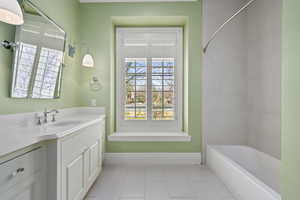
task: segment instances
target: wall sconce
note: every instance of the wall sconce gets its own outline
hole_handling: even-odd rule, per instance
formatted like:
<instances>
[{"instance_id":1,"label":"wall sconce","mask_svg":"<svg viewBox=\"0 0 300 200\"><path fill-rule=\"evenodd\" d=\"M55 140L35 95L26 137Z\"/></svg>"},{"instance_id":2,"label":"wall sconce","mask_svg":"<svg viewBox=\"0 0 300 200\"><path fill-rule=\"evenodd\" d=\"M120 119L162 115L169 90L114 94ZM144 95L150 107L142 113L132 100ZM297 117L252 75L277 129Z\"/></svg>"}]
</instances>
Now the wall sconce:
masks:
<instances>
[{"instance_id":1,"label":"wall sconce","mask_svg":"<svg viewBox=\"0 0 300 200\"><path fill-rule=\"evenodd\" d=\"M18 45L14 42L12 42L5 40L0 43L2 46L3 47L6 49L11 50L12 48L12 50Z\"/></svg>"},{"instance_id":2,"label":"wall sconce","mask_svg":"<svg viewBox=\"0 0 300 200\"><path fill-rule=\"evenodd\" d=\"M24 23L23 14L20 6L17 0L0 0L0 21L10 24L16 25L20 25ZM8 40L5 40L0 43L2 47L6 48L7 49L13 49L15 46L16 48L16 43L7 41Z\"/></svg>"},{"instance_id":3,"label":"wall sconce","mask_svg":"<svg viewBox=\"0 0 300 200\"><path fill-rule=\"evenodd\" d=\"M94 67L94 60L91 54L88 53L84 55L82 62L82 66L92 68Z\"/></svg>"},{"instance_id":4,"label":"wall sconce","mask_svg":"<svg viewBox=\"0 0 300 200\"><path fill-rule=\"evenodd\" d=\"M6 23L16 25L20 25L24 23L23 14L20 6L17 0L0 0L0 21L2 21Z\"/></svg>"},{"instance_id":5,"label":"wall sconce","mask_svg":"<svg viewBox=\"0 0 300 200\"><path fill-rule=\"evenodd\" d=\"M70 44L68 46L68 55L73 58L74 57L76 53L76 49L75 46L74 46Z\"/></svg>"},{"instance_id":6,"label":"wall sconce","mask_svg":"<svg viewBox=\"0 0 300 200\"><path fill-rule=\"evenodd\" d=\"M87 44L83 43L82 46L86 46L87 51L86 52L83 57L82 62L82 66L90 68L93 68L94 66L94 59L90 52L88 47Z\"/></svg>"}]
</instances>

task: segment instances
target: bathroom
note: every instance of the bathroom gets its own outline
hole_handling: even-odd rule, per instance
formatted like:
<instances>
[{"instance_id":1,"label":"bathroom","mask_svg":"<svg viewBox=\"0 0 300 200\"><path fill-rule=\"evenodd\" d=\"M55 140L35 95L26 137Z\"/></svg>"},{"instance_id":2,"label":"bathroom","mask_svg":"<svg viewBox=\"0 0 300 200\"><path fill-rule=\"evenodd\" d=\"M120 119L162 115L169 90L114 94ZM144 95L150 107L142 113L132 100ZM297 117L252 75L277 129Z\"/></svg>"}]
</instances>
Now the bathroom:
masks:
<instances>
[{"instance_id":1,"label":"bathroom","mask_svg":"<svg viewBox=\"0 0 300 200\"><path fill-rule=\"evenodd\" d=\"M300 26L298 21L300 8L300 2L291 0L88 0L0 0L0 122L1 126L0 153L0 200L208 200L298 200L300 195L299 154L300 108L298 90L300 82L300 72L298 59Z\"/></svg>"}]
</instances>

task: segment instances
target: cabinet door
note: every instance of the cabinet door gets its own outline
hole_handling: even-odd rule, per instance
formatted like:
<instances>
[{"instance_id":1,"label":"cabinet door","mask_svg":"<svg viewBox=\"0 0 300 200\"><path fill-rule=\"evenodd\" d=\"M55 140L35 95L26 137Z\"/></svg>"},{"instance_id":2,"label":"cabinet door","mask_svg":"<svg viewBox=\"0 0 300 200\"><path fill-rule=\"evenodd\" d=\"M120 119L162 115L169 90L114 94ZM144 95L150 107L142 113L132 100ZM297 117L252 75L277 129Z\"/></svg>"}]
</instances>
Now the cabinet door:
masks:
<instances>
[{"instance_id":1,"label":"cabinet door","mask_svg":"<svg viewBox=\"0 0 300 200\"><path fill-rule=\"evenodd\" d=\"M0 200L47 200L47 196L45 192L44 193L45 190L43 182L41 175L41 173L39 173L22 181L7 191L2 193L0 197Z\"/></svg>"},{"instance_id":2,"label":"cabinet door","mask_svg":"<svg viewBox=\"0 0 300 200\"><path fill-rule=\"evenodd\" d=\"M80 200L84 197L85 193L85 173L84 169L85 161L85 152L81 154L69 163L65 165L63 165L62 179L63 189L62 191L63 195L63 199L68 200Z\"/></svg>"},{"instance_id":3,"label":"cabinet door","mask_svg":"<svg viewBox=\"0 0 300 200\"><path fill-rule=\"evenodd\" d=\"M93 145L89 147L87 154L87 189L89 189L97 177L99 173L100 168L99 161L101 156L99 155L101 154L100 149L100 140L97 140Z\"/></svg>"}]
</instances>

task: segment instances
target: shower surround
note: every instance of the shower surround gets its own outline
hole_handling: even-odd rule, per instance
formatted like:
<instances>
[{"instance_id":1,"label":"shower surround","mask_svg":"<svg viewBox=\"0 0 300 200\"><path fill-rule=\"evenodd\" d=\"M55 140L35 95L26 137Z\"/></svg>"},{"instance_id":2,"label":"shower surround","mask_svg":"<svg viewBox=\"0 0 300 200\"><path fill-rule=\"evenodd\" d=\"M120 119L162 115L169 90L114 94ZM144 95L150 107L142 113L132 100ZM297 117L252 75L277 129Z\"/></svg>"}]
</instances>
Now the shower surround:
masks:
<instances>
[{"instance_id":1,"label":"shower surround","mask_svg":"<svg viewBox=\"0 0 300 200\"><path fill-rule=\"evenodd\" d=\"M205 144L234 145L247 145L280 159L281 155L281 65L281 28L282 0L259 0L250 5L245 11L238 16L222 30L211 44L204 56L203 75L203 126L204 140ZM226 19L249 1L246 0L204 0L204 24L203 33L204 37L203 44L205 44L211 35L216 29Z\"/></svg>"}]
</instances>

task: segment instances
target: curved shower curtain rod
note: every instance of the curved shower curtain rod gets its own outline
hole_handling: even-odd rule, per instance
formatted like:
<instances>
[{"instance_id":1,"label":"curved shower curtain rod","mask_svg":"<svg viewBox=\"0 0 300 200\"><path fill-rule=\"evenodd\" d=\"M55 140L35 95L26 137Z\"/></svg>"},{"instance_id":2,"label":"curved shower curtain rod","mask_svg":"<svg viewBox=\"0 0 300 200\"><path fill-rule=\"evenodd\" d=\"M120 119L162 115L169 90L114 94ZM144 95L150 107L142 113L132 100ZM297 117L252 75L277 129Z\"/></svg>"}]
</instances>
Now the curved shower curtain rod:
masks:
<instances>
[{"instance_id":1,"label":"curved shower curtain rod","mask_svg":"<svg viewBox=\"0 0 300 200\"><path fill-rule=\"evenodd\" d=\"M212 35L206 44L203 49L203 53L207 53L206 52L210 44L215 38L220 31L230 22L238 15L249 6L255 1L257 0L250 0L247 4L242 7L233 15L229 18L220 26L219 27Z\"/></svg>"}]
</instances>

